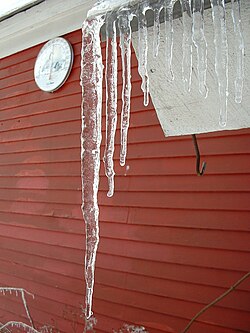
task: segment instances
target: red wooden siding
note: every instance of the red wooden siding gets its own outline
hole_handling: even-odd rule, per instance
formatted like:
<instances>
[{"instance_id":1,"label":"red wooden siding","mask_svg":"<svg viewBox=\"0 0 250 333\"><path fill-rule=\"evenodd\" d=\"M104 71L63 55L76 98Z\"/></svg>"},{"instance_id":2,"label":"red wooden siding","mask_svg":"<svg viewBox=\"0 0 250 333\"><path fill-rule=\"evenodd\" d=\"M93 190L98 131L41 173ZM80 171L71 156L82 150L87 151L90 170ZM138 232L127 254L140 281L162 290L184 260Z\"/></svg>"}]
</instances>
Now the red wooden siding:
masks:
<instances>
[{"instance_id":1,"label":"red wooden siding","mask_svg":"<svg viewBox=\"0 0 250 333\"><path fill-rule=\"evenodd\" d=\"M153 105L144 108L135 55L132 56L132 111L127 164L124 169L118 165L119 133L117 133L115 194L113 198L106 198L107 184L102 165L99 198L100 205L101 237L97 260L94 306L98 332L111 332L126 323L144 325L151 333L180 332L196 312L222 293L249 270L250 264L250 222L249 206L250 176L250 130L229 131L198 136L202 158L208 162L205 177L196 177L195 172L195 155L191 137L164 138ZM53 324L61 333L82 332L79 306L84 300L84 225L80 208L81 200L80 157L80 112L81 94L79 86L81 37L78 31L65 36L73 44L75 59L73 70L65 85L55 93L44 93L36 87L33 77L34 62L41 45L1 60L0 167L0 285L23 287L35 294L35 300L27 298L36 325ZM250 333L250 281L245 281L239 288L218 304L202 315L189 333ZM0 321L4 322L10 319L26 320L24 310L19 299L13 296L0 296Z\"/></svg>"}]
</instances>

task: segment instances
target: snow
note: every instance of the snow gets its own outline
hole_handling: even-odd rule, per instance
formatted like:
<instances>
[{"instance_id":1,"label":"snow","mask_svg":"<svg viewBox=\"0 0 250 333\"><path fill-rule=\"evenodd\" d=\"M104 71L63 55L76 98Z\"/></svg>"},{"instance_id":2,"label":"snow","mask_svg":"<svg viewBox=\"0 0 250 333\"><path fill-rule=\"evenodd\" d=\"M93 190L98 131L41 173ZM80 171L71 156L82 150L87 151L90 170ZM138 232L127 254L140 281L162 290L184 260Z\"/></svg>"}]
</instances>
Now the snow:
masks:
<instances>
[{"instance_id":1,"label":"snow","mask_svg":"<svg viewBox=\"0 0 250 333\"><path fill-rule=\"evenodd\" d=\"M146 327L140 326L136 326L128 324L124 324L118 331L114 331L114 333L148 333L145 328Z\"/></svg>"},{"instance_id":2,"label":"snow","mask_svg":"<svg viewBox=\"0 0 250 333\"><path fill-rule=\"evenodd\" d=\"M86 291L86 319L90 318L92 314L92 303L94 283L94 275L96 256L99 239L99 228L98 219L99 211L97 199L99 180L101 132L103 68L100 41L100 30L103 24L106 23L107 38L106 53L106 69L105 73L106 87L106 144L104 156L105 172L108 178L109 187L108 196L112 196L114 192L114 145L117 117L117 63L116 22L119 29L122 66L122 92L120 165L124 166L126 162L127 148L127 141L130 113L131 83L131 21L135 15L138 21L138 70L142 80L141 88L144 94L144 104L147 105L149 100L149 79L147 66L148 52L148 36L146 14L146 10L152 10L154 15L153 34L153 56L157 59L160 42L160 12L164 9L165 23L165 54L166 80L173 81L174 74L172 69L173 37L173 6L177 0L160 0L152 4L147 0L136 2L117 0L100 1L89 11L87 20L83 24L82 66L81 79L83 100L82 109L82 209L86 227L86 244L85 267ZM192 80L193 48L197 54L197 68L199 87L197 92L206 99L208 92L206 84L207 60L207 44L204 32L204 0L180 0L182 12L182 27L183 31L182 48L182 78L185 91L190 92ZM228 79L228 48L224 0L211 0L214 33L215 65L220 104L220 125L225 127L227 119ZM233 5L232 14L234 23L235 43L237 58L235 86L235 98L237 102L241 101L243 82L243 65L244 46L240 16L240 0L232 0Z\"/></svg>"}]
</instances>

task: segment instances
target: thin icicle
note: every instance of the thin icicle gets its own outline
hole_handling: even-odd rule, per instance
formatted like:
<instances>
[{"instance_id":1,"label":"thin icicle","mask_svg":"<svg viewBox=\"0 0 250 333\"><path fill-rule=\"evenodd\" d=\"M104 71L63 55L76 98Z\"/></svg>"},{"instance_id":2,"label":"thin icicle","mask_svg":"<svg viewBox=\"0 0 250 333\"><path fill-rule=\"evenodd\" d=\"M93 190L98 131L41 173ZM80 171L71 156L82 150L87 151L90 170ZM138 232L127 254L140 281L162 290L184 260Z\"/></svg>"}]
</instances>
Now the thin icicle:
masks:
<instances>
[{"instance_id":1,"label":"thin icicle","mask_svg":"<svg viewBox=\"0 0 250 333\"><path fill-rule=\"evenodd\" d=\"M25 296L25 294L29 295L30 296L34 299L34 294L33 294L22 288L6 287L0 287L0 293L3 293L4 296L6 293L10 293L11 296L13 291L17 297L20 293L20 297L21 296L24 308L25 308L26 314L29 320L32 327L34 328L34 323L30 314L27 303Z\"/></svg>"},{"instance_id":2,"label":"thin icicle","mask_svg":"<svg viewBox=\"0 0 250 333\"><path fill-rule=\"evenodd\" d=\"M220 106L220 115L219 122L222 127L226 126L227 118L227 108L228 86L228 47L226 31L225 10L225 5L224 0L209 0L211 1L214 30L215 57L215 69L217 77L218 85L219 96Z\"/></svg>"},{"instance_id":3,"label":"thin icicle","mask_svg":"<svg viewBox=\"0 0 250 333\"><path fill-rule=\"evenodd\" d=\"M236 75L234 83L235 85L235 102L240 103L241 103L242 99L243 86L244 76L244 42L242 30L241 17L241 11L240 0L231 0L232 6L231 14L232 16L234 28L235 35L236 55Z\"/></svg>"},{"instance_id":4,"label":"thin icicle","mask_svg":"<svg viewBox=\"0 0 250 333\"><path fill-rule=\"evenodd\" d=\"M100 40L100 29L104 22L104 16L100 15L91 19L86 20L83 25L82 48L82 64L81 79L83 100L82 109L81 159L82 189L82 208L86 229L85 275L86 285L86 319L90 318L92 314L92 303L94 283L94 276L96 256L99 239L99 211L97 197L99 182L100 156L101 132L102 100L102 88L103 70L101 49Z\"/></svg>"},{"instance_id":5,"label":"thin icicle","mask_svg":"<svg viewBox=\"0 0 250 333\"><path fill-rule=\"evenodd\" d=\"M182 9L183 31L182 52L183 50L182 65L182 77L185 91L189 92L190 90L191 85L192 65L192 42L193 44L192 37L192 19L191 0L180 0Z\"/></svg>"},{"instance_id":6,"label":"thin icicle","mask_svg":"<svg viewBox=\"0 0 250 333\"><path fill-rule=\"evenodd\" d=\"M149 1L144 1L143 3L138 6L138 11L137 15L138 19L138 54L139 52L138 61L138 71L142 79L142 81L141 88L144 94L144 105L147 106L149 102L149 80L147 68L148 46L147 20L145 15L146 11L149 7Z\"/></svg>"},{"instance_id":7,"label":"thin icicle","mask_svg":"<svg viewBox=\"0 0 250 333\"><path fill-rule=\"evenodd\" d=\"M162 8L158 5L156 6L155 6L153 10L154 14L154 18L153 33L153 55L155 59L158 55L160 42L160 12Z\"/></svg>"},{"instance_id":8,"label":"thin icicle","mask_svg":"<svg viewBox=\"0 0 250 333\"><path fill-rule=\"evenodd\" d=\"M117 53L116 30L116 24L115 19L110 16L108 16L106 20L106 70L105 74L106 84L106 144L105 148L104 157L105 172L108 179L109 189L107 195L109 197L113 196L114 192L114 174L115 176L113 159L114 153L115 135L117 123Z\"/></svg>"},{"instance_id":9,"label":"thin icicle","mask_svg":"<svg viewBox=\"0 0 250 333\"><path fill-rule=\"evenodd\" d=\"M26 301L25 294L25 290L22 290L21 293L21 295L24 307L28 318L30 322L32 327L34 328L34 323L30 314L28 306ZM33 297L34 299L34 294Z\"/></svg>"},{"instance_id":10,"label":"thin icicle","mask_svg":"<svg viewBox=\"0 0 250 333\"><path fill-rule=\"evenodd\" d=\"M172 62L173 42L173 31L174 33L173 26L173 11L174 1L172 0L165 0L165 47L166 67L166 76L168 81L172 81L174 78L172 67Z\"/></svg>"},{"instance_id":11,"label":"thin icicle","mask_svg":"<svg viewBox=\"0 0 250 333\"><path fill-rule=\"evenodd\" d=\"M119 12L118 19L118 24L120 32L120 43L122 62L122 76L123 80L122 97L121 127L121 142L120 161L120 165L124 167L127 153L127 138L129 125L130 113L130 108L131 86L131 28L130 24L132 17L128 9L123 9Z\"/></svg>"},{"instance_id":12,"label":"thin icicle","mask_svg":"<svg viewBox=\"0 0 250 333\"><path fill-rule=\"evenodd\" d=\"M194 44L196 48L197 54L197 68L199 88L199 91L202 96L206 98L208 93L208 90L206 84L207 59L207 44L204 32L204 0L194 0L193 5L193 33L192 35Z\"/></svg>"}]
</instances>

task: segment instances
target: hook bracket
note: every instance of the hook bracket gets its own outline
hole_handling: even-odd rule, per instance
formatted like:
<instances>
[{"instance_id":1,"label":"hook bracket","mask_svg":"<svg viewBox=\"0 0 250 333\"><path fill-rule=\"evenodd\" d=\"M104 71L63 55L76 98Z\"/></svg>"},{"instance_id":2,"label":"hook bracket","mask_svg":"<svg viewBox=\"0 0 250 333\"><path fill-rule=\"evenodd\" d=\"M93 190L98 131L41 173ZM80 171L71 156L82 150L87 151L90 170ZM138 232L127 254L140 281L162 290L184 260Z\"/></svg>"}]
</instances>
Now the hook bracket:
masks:
<instances>
[{"instance_id":1,"label":"hook bracket","mask_svg":"<svg viewBox=\"0 0 250 333\"><path fill-rule=\"evenodd\" d=\"M192 134L192 138L194 145L196 156L196 173L198 176L202 176L204 174L206 167L206 162L203 162L200 170L200 155L197 139L195 134Z\"/></svg>"}]
</instances>

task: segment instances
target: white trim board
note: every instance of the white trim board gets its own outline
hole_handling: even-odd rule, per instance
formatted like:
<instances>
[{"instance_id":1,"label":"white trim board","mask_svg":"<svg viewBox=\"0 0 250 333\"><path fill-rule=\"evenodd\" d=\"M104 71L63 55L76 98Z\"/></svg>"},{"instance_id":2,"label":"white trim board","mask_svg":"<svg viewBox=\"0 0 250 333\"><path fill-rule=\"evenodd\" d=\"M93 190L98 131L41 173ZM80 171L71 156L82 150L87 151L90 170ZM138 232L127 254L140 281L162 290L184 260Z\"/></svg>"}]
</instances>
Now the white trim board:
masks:
<instances>
[{"instance_id":1,"label":"white trim board","mask_svg":"<svg viewBox=\"0 0 250 333\"><path fill-rule=\"evenodd\" d=\"M0 23L0 59L36 45L58 36L80 29L89 9L94 5L95 0L72 0L68 1L62 0L48 0L23 12L17 14L1 22Z\"/></svg>"}]
</instances>

